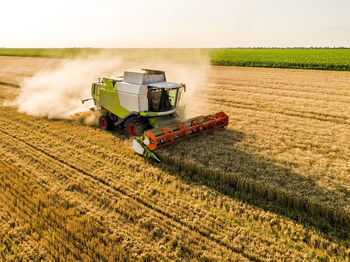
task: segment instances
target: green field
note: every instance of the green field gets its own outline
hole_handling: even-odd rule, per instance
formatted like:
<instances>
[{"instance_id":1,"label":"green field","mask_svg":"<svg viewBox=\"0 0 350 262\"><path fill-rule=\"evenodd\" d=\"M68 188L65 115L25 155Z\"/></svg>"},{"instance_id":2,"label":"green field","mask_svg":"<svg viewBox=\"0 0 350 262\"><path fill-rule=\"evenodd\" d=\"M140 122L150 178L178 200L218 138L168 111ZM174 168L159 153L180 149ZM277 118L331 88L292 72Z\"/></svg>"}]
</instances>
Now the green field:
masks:
<instances>
[{"instance_id":1,"label":"green field","mask_svg":"<svg viewBox=\"0 0 350 262\"><path fill-rule=\"evenodd\" d=\"M211 62L212 65L231 66L265 67L282 68L309 69L329 70L350 71L350 49L215 49L210 52Z\"/></svg>"},{"instance_id":2,"label":"green field","mask_svg":"<svg viewBox=\"0 0 350 262\"><path fill-rule=\"evenodd\" d=\"M29 49L13 48L15 49L0 48L0 55L17 56L48 57L68 58L83 57L104 52L113 55L120 55L135 60L143 59L147 61L154 58L166 60L169 59L172 61L181 59L188 63L192 59L198 61L198 57L208 57L212 65L227 66L267 67L280 68L310 69L327 70L350 71L350 49L110 49L88 48L58 48L36 49Z\"/></svg>"}]
</instances>

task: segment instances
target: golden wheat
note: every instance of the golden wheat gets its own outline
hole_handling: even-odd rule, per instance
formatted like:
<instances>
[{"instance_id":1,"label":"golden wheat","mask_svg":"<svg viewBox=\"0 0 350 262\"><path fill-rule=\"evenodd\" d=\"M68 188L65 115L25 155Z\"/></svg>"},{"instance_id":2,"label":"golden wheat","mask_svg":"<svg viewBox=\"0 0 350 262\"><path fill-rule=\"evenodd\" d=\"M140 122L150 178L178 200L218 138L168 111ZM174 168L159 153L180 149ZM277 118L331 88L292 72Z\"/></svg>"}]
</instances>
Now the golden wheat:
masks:
<instances>
[{"instance_id":1,"label":"golden wheat","mask_svg":"<svg viewBox=\"0 0 350 262\"><path fill-rule=\"evenodd\" d=\"M238 257L235 253L242 253L247 258L283 258L286 254L301 259L310 256L293 248L286 251L284 246L275 241L276 229L268 224L273 217L279 225L278 235L289 241L293 242L303 250L309 245L301 241L309 234L308 230L282 218L234 200L207 188L188 185L171 174L149 164L133 154L129 144L111 134L83 126L75 127L75 123L56 121L54 122L20 115L10 110L2 110L0 119L5 125L0 136L7 159L15 159L17 163L21 157L24 165L19 169L35 169L38 177L56 191L68 202L86 198L85 202L79 201L79 205L91 210L89 215L109 217L104 223L112 232L117 231L129 236L128 241L142 243L144 248L148 242L150 247L144 253L149 255L158 251L150 246L159 246L152 241L162 241L165 236L170 246L165 245L167 257L186 256L205 257L211 256ZM179 232L174 235L175 239L179 238L178 233L188 231L187 237L180 237L182 244L185 239L190 239L196 245L180 244L190 249L180 255L178 248L171 252L173 241L170 232ZM333 256L337 253L344 255L349 251L336 243L336 247L327 253L317 247L316 257ZM203 250L211 250L205 245L217 245L218 253L208 252L198 253L198 245ZM146 236L154 234L161 235L160 239L143 239L142 235ZM328 241L314 232L314 238L327 245ZM128 250L133 257L141 251L135 247ZM290 241L285 236L285 231L293 233ZM113 215L118 209L119 219L112 219ZM118 244L126 250L126 243L125 240ZM86 174L93 176L90 183ZM67 164L77 169L71 171ZM117 227L117 222L125 221ZM136 203L130 199L137 199ZM123 201L125 197L130 200Z\"/></svg>"}]
</instances>

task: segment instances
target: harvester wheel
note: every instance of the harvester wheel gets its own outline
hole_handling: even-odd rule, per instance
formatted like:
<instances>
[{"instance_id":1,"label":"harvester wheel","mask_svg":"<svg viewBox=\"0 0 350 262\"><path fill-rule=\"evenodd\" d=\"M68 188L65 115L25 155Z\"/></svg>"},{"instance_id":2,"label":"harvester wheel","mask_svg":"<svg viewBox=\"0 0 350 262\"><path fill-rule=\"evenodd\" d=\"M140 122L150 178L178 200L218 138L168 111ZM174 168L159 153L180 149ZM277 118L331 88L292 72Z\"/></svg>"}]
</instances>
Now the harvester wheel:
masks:
<instances>
[{"instance_id":1,"label":"harvester wheel","mask_svg":"<svg viewBox=\"0 0 350 262\"><path fill-rule=\"evenodd\" d=\"M140 117L132 116L125 121L124 125L124 129L126 136L130 138L133 137L138 136L143 134L144 130L146 130L148 126L148 123L146 119Z\"/></svg>"},{"instance_id":2,"label":"harvester wheel","mask_svg":"<svg viewBox=\"0 0 350 262\"><path fill-rule=\"evenodd\" d=\"M110 130L112 126L112 122L110 118L107 115L103 115L99 117L99 127L103 130Z\"/></svg>"}]
</instances>

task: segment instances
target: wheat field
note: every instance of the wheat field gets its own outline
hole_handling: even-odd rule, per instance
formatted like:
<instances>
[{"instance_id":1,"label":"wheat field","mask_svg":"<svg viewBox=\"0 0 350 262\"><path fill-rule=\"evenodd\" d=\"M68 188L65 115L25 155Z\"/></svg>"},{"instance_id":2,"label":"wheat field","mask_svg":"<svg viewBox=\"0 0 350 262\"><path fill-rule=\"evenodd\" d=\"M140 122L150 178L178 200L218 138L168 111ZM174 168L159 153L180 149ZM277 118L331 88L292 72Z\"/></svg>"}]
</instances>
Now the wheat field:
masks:
<instances>
[{"instance_id":1,"label":"wheat field","mask_svg":"<svg viewBox=\"0 0 350 262\"><path fill-rule=\"evenodd\" d=\"M16 108L0 106L0 260L41 260L50 261L64 258L68 260L107 261L139 260L144 261L164 260L237 261L349 261L350 252L348 230L349 199L348 128L347 86L350 76L348 72L329 72L244 68L208 67L207 77L192 94L188 110L193 114L224 110L230 116L230 124L227 128L156 151L163 161L160 165L149 162L134 154L128 140L121 134L108 133L76 121L62 120L50 120L18 113ZM33 58L0 58L0 103L19 92L21 78L56 63L55 59Z\"/></svg>"}]
</instances>

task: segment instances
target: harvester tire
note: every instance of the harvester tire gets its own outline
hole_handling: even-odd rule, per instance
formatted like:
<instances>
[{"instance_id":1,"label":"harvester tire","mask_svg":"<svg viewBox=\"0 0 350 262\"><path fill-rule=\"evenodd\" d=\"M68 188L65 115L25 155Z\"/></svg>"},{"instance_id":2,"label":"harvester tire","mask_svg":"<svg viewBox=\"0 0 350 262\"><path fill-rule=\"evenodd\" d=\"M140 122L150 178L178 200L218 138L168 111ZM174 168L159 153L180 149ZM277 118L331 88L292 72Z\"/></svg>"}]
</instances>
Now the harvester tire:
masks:
<instances>
[{"instance_id":1,"label":"harvester tire","mask_svg":"<svg viewBox=\"0 0 350 262\"><path fill-rule=\"evenodd\" d=\"M113 126L112 124L112 120L106 115L101 115L99 118L99 127L103 130L111 130L112 126Z\"/></svg>"},{"instance_id":2,"label":"harvester tire","mask_svg":"<svg viewBox=\"0 0 350 262\"><path fill-rule=\"evenodd\" d=\"M130 138L142 135L147 128L148 127L148 123L147 120L141 117L131 116L125 121L124 126L124 131L127 137Z\"/></svg>"}]
</instances>

